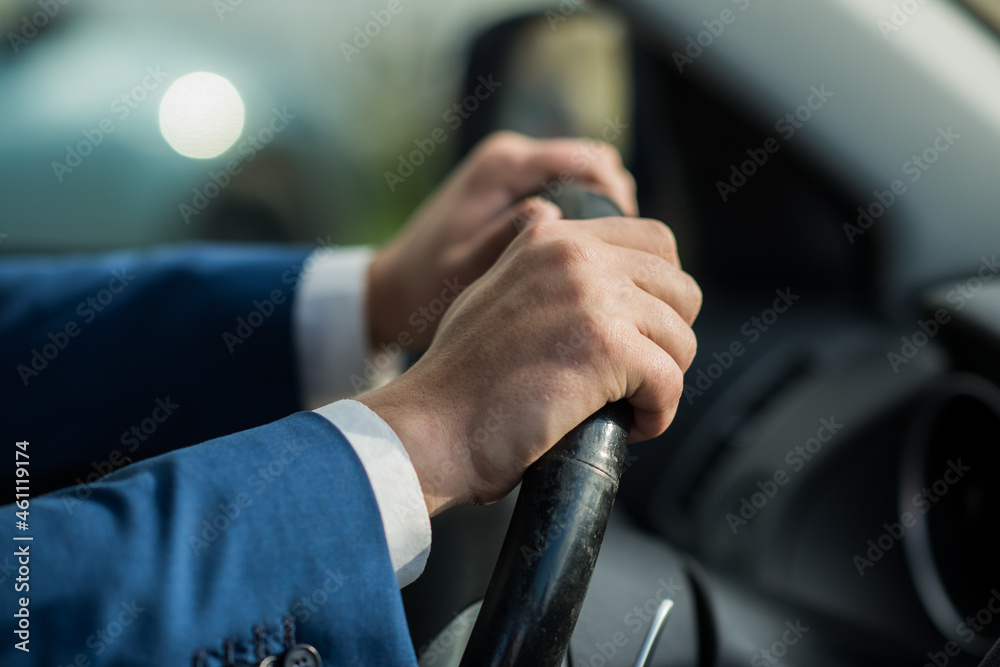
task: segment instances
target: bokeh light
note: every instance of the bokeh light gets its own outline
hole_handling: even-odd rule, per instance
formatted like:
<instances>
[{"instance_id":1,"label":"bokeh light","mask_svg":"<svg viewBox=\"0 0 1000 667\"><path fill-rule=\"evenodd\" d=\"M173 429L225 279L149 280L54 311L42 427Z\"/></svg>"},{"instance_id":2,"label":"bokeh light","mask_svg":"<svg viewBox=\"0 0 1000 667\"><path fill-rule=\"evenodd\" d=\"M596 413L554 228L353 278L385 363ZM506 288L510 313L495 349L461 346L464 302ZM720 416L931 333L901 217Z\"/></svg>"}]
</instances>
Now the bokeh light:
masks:
<instances>
[{"instance_id":1,"label":"bokeh light","mask_svg":"<svg viewBox=\"0 0 1000 667\"><path fill-rule=\"evenodd\" d=\"M193 158L205 159L216 157L232 146L240 136L244 127L245 111L243 101L233 84L222 76L206 72L195 72L182 77L173 83L164 95L159 112L159 122L161 133L172 148L182 155Z\"/></svg>"}]
</instances>

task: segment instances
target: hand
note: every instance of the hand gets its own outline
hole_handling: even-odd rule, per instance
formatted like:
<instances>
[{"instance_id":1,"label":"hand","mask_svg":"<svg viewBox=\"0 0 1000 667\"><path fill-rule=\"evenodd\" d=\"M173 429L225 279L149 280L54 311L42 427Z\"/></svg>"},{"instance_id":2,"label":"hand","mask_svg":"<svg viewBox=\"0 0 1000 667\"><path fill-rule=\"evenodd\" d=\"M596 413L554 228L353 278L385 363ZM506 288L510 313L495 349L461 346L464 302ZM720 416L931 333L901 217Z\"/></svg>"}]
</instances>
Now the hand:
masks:
<instances>
[{"instance_id":1,"label":"hand","mask_svg":"<svg viewBox=\"0 0 1000 667\"><path fill-rule=\"evenodd\" d=\"M560 218L559 208L540 198L523 199L540 191L544 183L560 180L601 193L613 199L628 216L637 214L633 181L614 148L603 142L570 139L536 140L512 132L496 133L482 142L435 193L419 209L401 233L376 255L370 267L367 300L369 328L373 345L395 341L406 331L416 347L429 346L445 309L463 288L480 277L526 224L536 220Z\"/></svg>"},{"instance_id":2,"label":"hand","mask_svg":"<svg viewBox=\"0 0 1000 667\"><path fill-rule=\"evenodd\" d=\"M694 357L697 342L690 327L701 306L701 293L695 281L680 269L673 235L663 223L644 219L607 218L583 221L548 220L532 223L514 240L491 269L459 297L443 318L433 344L417 364L389 385L359 398L396 431L413 461L431 516L457 503L487 503L501 498L515 486L526 468L580 422L608 402L627 398L635 412L630 441L646 440L662 433L672 421L683 389L683 374Z\"/></svg>"}]
</instances>

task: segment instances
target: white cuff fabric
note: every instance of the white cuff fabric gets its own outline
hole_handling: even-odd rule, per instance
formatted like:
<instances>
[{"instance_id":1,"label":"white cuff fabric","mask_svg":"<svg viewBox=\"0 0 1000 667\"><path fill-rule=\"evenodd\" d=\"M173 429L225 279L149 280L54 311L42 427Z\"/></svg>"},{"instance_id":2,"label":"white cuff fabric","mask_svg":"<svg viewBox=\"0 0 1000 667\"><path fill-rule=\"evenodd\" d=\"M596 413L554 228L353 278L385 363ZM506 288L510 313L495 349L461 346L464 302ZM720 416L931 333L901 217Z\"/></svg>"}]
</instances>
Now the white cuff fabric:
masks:
<instances>
[{"instance_id":1,"label":"white cuff fabric","mask_svg":"<svg viewBox=\"0 0 1000 667\"><path fill-rule=\"evenodd\" d=\"M369 335L366 319L366 298L367 272L374 253L369 246L337 248L319 248L305 261L293 306L293 333L305 405L314 407L328 403L333 399L353 395L358 391L351 381L352 374L356 379L363 375Z\"/></svg>"},{"instance_id":2,"label":"white cuff fabric","mask_svg":"<svg viewBox=\"0 0 1000 667\"><path fill-rule=\"evenodd\" d=\"M430 520L418 478L407 452L398 437L388 424L366 406L354 400L341 400L319 408L314 411L327 419L339 429L354 449L368 476L381 514L391 561L400 589L413 581L424 571L431 544L431 531Z\"/></svg>"}]
</instances>

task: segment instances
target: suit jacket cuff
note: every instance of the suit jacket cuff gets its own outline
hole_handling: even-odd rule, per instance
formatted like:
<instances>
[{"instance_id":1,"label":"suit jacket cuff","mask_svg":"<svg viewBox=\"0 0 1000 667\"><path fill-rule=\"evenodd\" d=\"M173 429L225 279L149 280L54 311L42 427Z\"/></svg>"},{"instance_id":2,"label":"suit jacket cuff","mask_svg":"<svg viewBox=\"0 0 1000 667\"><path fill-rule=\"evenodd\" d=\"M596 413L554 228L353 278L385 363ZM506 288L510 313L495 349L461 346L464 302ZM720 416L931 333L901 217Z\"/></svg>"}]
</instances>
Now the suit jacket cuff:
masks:
<instances>
[{"instance_id":1,"label":"suit jacket cuff","mask_svg":"<svg viewBox=\"0 0 1000 667\"><path fill-rule=\"evenodd\" d=\"M354 449L368 476L381 516L392 565L401 588L412 582L423 572L430 549L431 539L430 520L418 478L407 452L398 437L388 424L366 406L354 400L343 400L318 408L315 412L326 418L336 426Z\"/></svg>"},{"instance_id":2,"label":"suit jacket cuff","mask_svg":"<svg viewBox=\"0 0 1000 667\"><path fill-rule=\"evenodd\" d=\"M372 257L372 250L368 247L324 248L314 251L304 263L293 307L293 333L300 374L304 404L311 407L320 406L334 399L357 393L350 378L363 376L369 336L365 308L367 273Z\"/></svg>"}]
</instances>

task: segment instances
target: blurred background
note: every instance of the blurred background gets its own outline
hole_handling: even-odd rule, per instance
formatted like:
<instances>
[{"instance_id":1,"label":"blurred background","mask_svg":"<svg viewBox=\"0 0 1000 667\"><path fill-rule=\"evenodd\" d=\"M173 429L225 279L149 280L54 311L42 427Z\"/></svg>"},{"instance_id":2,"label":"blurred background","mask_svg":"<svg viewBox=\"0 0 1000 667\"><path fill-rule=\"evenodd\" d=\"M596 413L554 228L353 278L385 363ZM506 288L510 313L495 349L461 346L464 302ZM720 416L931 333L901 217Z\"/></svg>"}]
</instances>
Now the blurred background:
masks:
<instances>
[{"instance_id":1,"label":"blurred background","mask_svg":"<svg viewBox=\"0 0 1000 667\"><path fill-rule=\"evenodd\" d=\"M639 180L644 215L665 219L681 239L685 263L725 291L741 289L748 276L766 286L795 277L799 284L833 284L900 317L927 283L974 268L965 244L991 243L996 206L992 157L1000 134L997 43L995 2L898 3L827 0L806 9L766 0L714 0L708 3L635 0L602 4L591 0L371 1L341 4L316 1L7 0L0 8L4 39L0 63L0 252L96 250L199 238L270 241L378 242L387 238L475 140L496 128L514 128L533 135L579 134L609 139L619 147ZM878 230L845 239L844 231L900 173L900 164L950 124L975 134L879 220ZM750 183L724 193L721 183L739 182L746 158L772 135L784 149ZM209 102L202 116L183 117L193 98L207 100L185 76L210 72L231 98L227 104ZM804 104L813 86L826 86L834 95L789 137L774 123ZM213 137L208 153L184 153L184 133ZM500 82L499 93L476 96L479 75ZM960 211L949 199L963 194Z\"/></svg>"},{"instance_id":2,"label":"blurred background","mask_svg":"<svg viewBox=\"0 0 1000 667\"><path fill-rule=\"evenodd\" d=\"M398 169L398 158L439 126L455 134L442 115L459 100L464 57L472 36L491 22L541 3L523 0L400 2L394 15L383 1L340 3L304 0L294 2L113 0L53 2L9 0L0 5L0 24L6 37L0 53L0 220L1 252L99 249L198 238L311 241L329 233L336 242L379 241L396 228L454 161L459 143L452 135L394 193L388 190L383 171ZM214 159L195 159L179 154L162 135L158 120L163 96L173 83L187 74L205 71L226 78L238 93L246 114L237 142ZM238 178L188 221L178 208L193 201L215 173L235 158L243 166ZM286 109L296 117L251 162L252 145L241 153L240 146L268 125L275 109ZM71 172L61 173L52 162L67 164L67 149L92 136L105 118L115 127ZM133 94L149 67L166 74L148 93ZM380 18L368 47L355 31Z\"/></svg>"},{"instance_id":3,"label":"blurred background","mask_svg":"<svg viewBox=\"0 0 1000 667\"><path fill-rule=\"evenodd\" d=\"M795 665L916 664L950 640L965 642L955 664L972 665L1000 635L997 623L968 641L956 629L1000 584L1000 507L994 490L1000 429L1000 236L1000 4L994 0L669 0L478 0L366 0L362 2L231 0L6 0L0 7L0 253L93 251L200 239L341 244L385 241L478 138L504 127L537 136L584 135L614 143L637 178L641 214L666 221L677 236L683 265L702 285L706 303L696 324L699 350L677 418L664 437L634 446L616 507L635 524L636 547L603 552L573 650L585 657L661 577L687 576L700 601L678 602L656 664L744 664L798 614L818 620ZM403 591L413 638L419 648L484 591L507 524L509 502L487 508L461 508L434 518L435 547L423 577ZM961 456L977 471L862 579L851 558L910 507L913 490L936 481L944 461ZM832 415L848 426L747 530L732 531L724 518ZM952 322L929 335L926 325L941 308ZM785 311L772 309L783 292L797 297Z\"/></svg>"}]
</instances>

